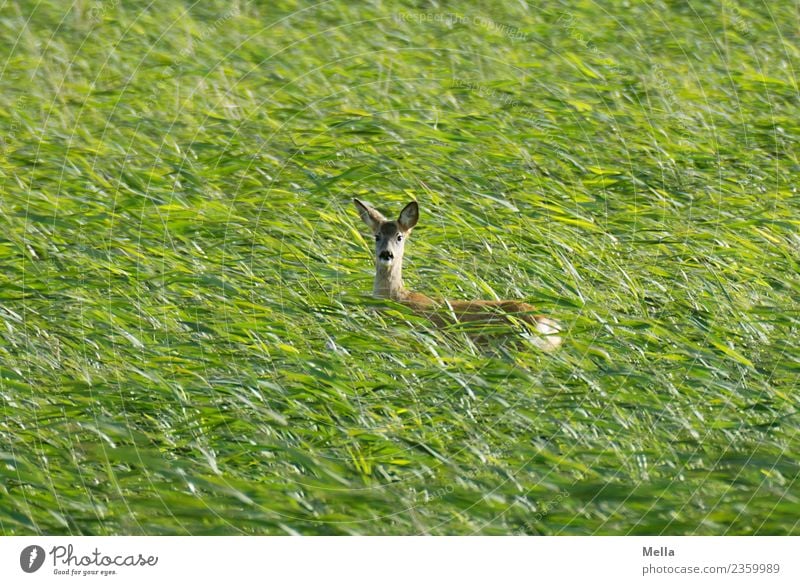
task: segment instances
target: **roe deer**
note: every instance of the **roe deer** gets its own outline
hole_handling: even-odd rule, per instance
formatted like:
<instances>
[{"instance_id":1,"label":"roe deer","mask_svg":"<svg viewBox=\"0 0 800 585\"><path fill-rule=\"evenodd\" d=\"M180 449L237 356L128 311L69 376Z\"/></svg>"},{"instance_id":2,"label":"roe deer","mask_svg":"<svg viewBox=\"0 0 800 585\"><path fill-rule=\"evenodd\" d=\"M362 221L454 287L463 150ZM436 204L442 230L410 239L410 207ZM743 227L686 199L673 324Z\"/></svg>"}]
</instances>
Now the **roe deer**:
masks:
<instances>
[{"instance_id":1,"label":"roe deer","mask_svg":"<svg viewBox=\"0 0 800 585\"><path fill-rule=\"evenodd\" d=\"M379 211L355 198L355 205L361 218L373 232L375 238L376 270L373 292L374 297L388 299L399 302L424 315L439 326L452 322L513 323L515 319L531 324L538 334L532 341L535 346L545 351L552 351L561 344L560 327L555 321L543 316L533 314L535 308L527 303L510 300L488 301L483 300L469 301L447 300L437 301L425 295L405 289L402 279L402 264L406 239L419 220L419 206L414 200L405 206L396 221L387 220Z\"/></svg>"}]
</instances>

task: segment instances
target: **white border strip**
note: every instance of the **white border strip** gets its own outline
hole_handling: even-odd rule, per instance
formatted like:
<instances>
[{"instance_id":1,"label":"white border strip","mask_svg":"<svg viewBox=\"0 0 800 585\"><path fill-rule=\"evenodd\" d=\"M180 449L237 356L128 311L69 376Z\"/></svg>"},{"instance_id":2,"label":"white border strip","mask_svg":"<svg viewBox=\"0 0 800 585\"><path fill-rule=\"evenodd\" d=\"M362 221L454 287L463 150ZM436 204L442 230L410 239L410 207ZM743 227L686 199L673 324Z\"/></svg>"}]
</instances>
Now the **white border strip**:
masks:
<instances>
[{"instance_id":1,"label":"white border strip","mask_svg":"<svg viewBox=\"0 0 800 585\"><path fill-rule=\"evenodd\" d=\"M800 584L799 537L4 537L0 539L0 583L112 583L116 585L150 583L223 583L228 580L264 583L307 583L363 585L530 583L578 582L583 583L719 583ZM28 573L21 567L26 562L30 571L38 564L38 570Z\"/></svg>"}]
</instances>

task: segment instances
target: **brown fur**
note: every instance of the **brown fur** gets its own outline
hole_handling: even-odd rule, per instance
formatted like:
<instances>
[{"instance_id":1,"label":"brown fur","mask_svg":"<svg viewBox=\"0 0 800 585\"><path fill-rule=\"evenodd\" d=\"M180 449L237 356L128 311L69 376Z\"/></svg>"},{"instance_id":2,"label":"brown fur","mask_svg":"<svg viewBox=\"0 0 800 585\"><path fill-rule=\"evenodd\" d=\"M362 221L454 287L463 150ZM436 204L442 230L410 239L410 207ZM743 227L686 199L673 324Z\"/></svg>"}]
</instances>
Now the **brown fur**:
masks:
<instances>
[{"instance_id":1,"label":"brown fur","mask_svg":"<svg viewBox=\"0 0 800 585\"><path fill-rule=\"evenodd\" d=\"M402 210L398 221L389 221L373 208L355 198L354 202L362 219L372 230L376 238L376 273L373 295L379 298L387 298L406 305L414 311L425 316L439 327L456 322L477 322L489 324L511 323L515 318L528 323L539 333L546 337L538 337L534 343L546 352L555 349L561 344L561 338L555 334L561 329L556 322L542 315L535 314L536 308L524 302L512 300L476 300L472 301L454 300L437 301L423 294L405 289L402 280L402 264L405 241L418 220L418 207L415 201L410 203ZM385 261L380 260L382 255L387 257Z\"/></svg>"}]
</instances>

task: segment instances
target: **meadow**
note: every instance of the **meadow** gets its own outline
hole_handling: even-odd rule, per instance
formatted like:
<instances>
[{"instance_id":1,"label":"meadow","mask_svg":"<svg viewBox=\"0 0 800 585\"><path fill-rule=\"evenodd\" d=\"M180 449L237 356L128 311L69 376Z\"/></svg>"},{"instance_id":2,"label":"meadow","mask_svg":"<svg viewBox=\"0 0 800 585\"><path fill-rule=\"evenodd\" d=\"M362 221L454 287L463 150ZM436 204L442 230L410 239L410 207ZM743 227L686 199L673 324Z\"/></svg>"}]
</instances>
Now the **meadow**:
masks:
<instances>
[{"instance_id":1,"label":"meadow","mask_svg":"<svg viewBox=\"0 0 800 585\"><path fill-rule=\"evenodd\" d=\"M476 3L420 0L179 2L27 0L0 4L0 535L394 534L579 535L613 534L800 534L800 455L798 379L800 372L799 19L796 3L755 0L544 1ZM516 345L478 346L460 328L438 329L398 304L374 310L372 239L352 207L355 196L393 216L412 198L420 203L421 219L406 248L405 284L434 297L526 300L564 325L564 346L552 355Z\"/></svg>"}]
</instances>

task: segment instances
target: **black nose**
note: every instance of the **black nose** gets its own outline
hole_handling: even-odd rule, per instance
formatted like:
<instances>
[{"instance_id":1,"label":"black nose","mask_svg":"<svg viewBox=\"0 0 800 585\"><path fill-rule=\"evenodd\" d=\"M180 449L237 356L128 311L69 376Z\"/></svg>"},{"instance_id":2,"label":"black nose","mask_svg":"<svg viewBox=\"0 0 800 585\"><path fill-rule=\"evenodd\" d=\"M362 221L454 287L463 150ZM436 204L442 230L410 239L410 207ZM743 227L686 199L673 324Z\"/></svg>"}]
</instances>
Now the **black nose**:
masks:
<instances>
[{"instance_id":1,"label":"black nose","mask_svg":"<svg viewBox=\"0 0 800 585\"><path fill-rule=\"evenodd\" d=\"M382 251L379 255L379 259L387 261L393 259L393 253L387 250L388 251Z\"/></svg>"}]
</instances>

